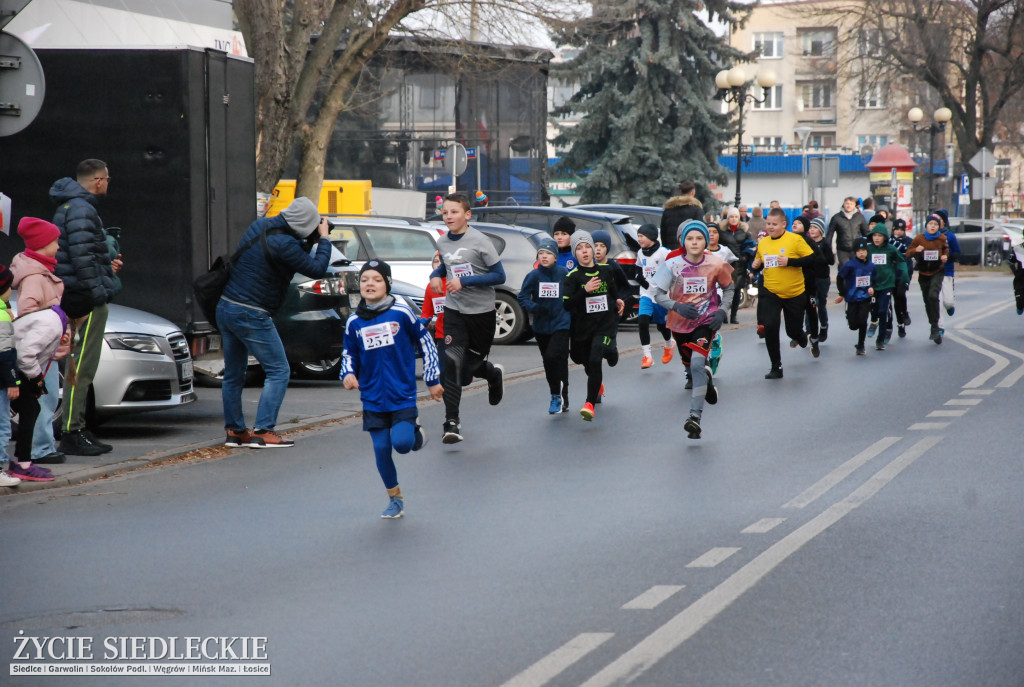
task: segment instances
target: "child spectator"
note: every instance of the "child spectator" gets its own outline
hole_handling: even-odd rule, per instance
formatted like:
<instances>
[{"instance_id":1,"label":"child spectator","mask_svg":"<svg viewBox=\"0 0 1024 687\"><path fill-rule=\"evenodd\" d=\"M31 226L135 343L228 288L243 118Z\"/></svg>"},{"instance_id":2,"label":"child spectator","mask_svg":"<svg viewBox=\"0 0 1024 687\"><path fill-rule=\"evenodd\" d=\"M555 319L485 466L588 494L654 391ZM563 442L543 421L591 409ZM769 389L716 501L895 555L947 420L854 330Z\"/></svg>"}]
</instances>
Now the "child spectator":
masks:
<instances>
[{"instance_id":1,"label":"child spectator","mask_svg":"<svg viewBox=\"0 0 1024 687\"><path fill-rule=\"evenodd\" d=\"M578 264L565 278L563 304L571 316L570 356L574 363L583 364L587 377L586 401L580 412L584 420L591 421L595 414L594 405L603 393L602 361L607 360L611 368L618 363L616 336L619 317L624 309L624 303L619 296L614 275L609 264L596 264L594 241L591 235L583 230L572 234L572 252Z\"/></svg>"},{"instance_id":2,"label":"child spectator","mask_svg":"<svg viewBox=\"0 0 1024 687\"><path fill-rule=\"evenodd\" d=\"M892 294L897 285L905 282L909 279L904 260L897 249L889 243L889 239L884 222L879 221L872 224L869 231L867 248L869 259L875 267L875 276L873 305L871 315L871 322L866 335L874 335L877 329L876 350L884 350L892 332L891 310L890 306Z\"/></svg>"},{"instance_id":3,"label":"child spectator","mask_svg":"<svg viewBox=\"0 0 1024 687\"><path fill-rule=\"evenodd\" d=\"M718 400L718 393L713 382L713 374L708 362L714 336L728 317L723 303L730 303L733 289L731 266L717 257L705 253L708 243L708 227L700 220L689 220L680 226L678 239L684 254L667 259L653 279L657 302L670 311L667 318L667 326L672 330L683 364L689 369L692 385L689 415L683 425L690 439L698 439L702 435L700 423L705 402L714 405ZM717 289L720 285L723 291L720 297Z\"/></svg>"},{"instance_id":4,"label":"child spectator","mask_svg":"<svg viewBox=\"0 0 1024 687\"><path fill-rule=\"evenodd\" d=\"M418 347L423 359L423 377L433 399L440 402L444 393L440 384L436 352L430 335L408 307L398 303L391 294L391 267L382 261L372 260L362 266L359 277L361 301L346 323L341 378L346 389L359 389L363 408L363 429L370 433L379 473L389 496L389 502L381 517L390 519L403 517L404 499L398 481L392 448L402 454L421 449L425 442L418 420L416 384L416 353Z\"/></svg>"},{"instance_id":5,"label":"child spectator","mask_svg":"<svg viewBox=\"0 0 1024 687\"><path fill-rule=\"evenodd\" d=\"M931 329L929 338L937 344L941 344L942 340L939 324L939 302L945 265L948 260L948 249L946 238L941 231L941 217L933 214L928 216L924 232L915 236L907 248L906 255L915 259L923 300Z\"/></svg>"},{"instance_id":6,"label":"child spectator","mask_svg":"<svg viewBox=\"0 0 1024 687\"><path fill-rule=\"evenodd\" d=\"M445 296L435 294L429 283L426 288L421 313L421 321L432 334L437 354L440 378L443 379L444 371L445 346L444 339L444 318ZM441 262L440 254L436 252L432 262L432 269L437 270ZM442 293L446 289L447 279L442 277Z\"/></svg>"},{"instance_id":7,"label":"child spectator","mask_svg":"<svg viewBox=\"0 0 1024 687\"><path fill-rule=\"evenodd\" d=\"M537 251L538 267L526 275L518 295L518 302L529 315L532 328L542 359L550 394L549 415L568 411L568 367L570 315L562 305L562 286L568 272L565 267L557 264L558 248L553 239L543 237Z\"/></svg>"},{"instance_id":8,"label":"child spectator","mask_svg":"<svg viewBox=\"0 0 1024 687\"><path fill-rule=\"evenodd\" d=\"M867 333L867 325L871 307L871 299L874 294L875 266L868 259L867 239L861 238L854 245L854 257L841 266L837 274L837 287L839 294L834 303L843 303L844 297L847 302L846 313L849 330L858 332L858 341L855 347L856 355L865 355L865 341Z\"/></svg>"},{"instance_id":9,"label":"child spectator","mask_svg":"<svg viewBox=\"0 0 1024 687\"><path fill-rule=\"evenodd\" d=\"M5 390L0 395L0 419L5 420L0 423L0 448L3 452L0 461L8 461L7 449L11 437L10 402L18 398L20 382L17 371L17 358L14 345L13 319L8 309L8 305L13 277L7 266L0 265L0 287L2 299L0 303L0 382ZM11 475L0 469L0 486L11 487L18 485L22 480L18 477ZM39 476L28 481L50 481L54 479L47 469L35 467L34 472Z\"/></svg>"},{"instance_id":10,"label":"child spectator","mask_svg":"<svg viewBox=\"0 0 1024 687\"><path fill-rule=\"evenodd\" d=\"M557 256L557 261L559 265L565 267L569 272L576 267L576 262L572 253L571 245L571 237L576 228L574 222L568 217L562 216L554 223L552 233L554 239L558 247L559 252Z\"/></svg>"},{"instance_id":11,"label":"child spectator","mask_svg":"<svg viewBox=\"0 0 1024 687\"><path fill-rule=\"evenodd\" d=\"M663 354L661 358L663 364L669 363L673 357L674 349L670 330L665 326L667 312L663 307L654 302L650 281L664 262L669 252L658 240L659 228L652 224L645 224L639 227L637 240L641 248L636 265L638 269L637 278L641 285L637 323L642 352L641 368L646 369L652 366L650 323L654 322L663 339Z\"/></svg>"},{"instance_id":12,"label":"child spectator","mask_svg":"<svg viewBox=\"0 0 1024 687\"><path fill-rule=\"evenodd\" d=\"M892 224L892 235L889 241L898 251L907 271L907 281L901 284L898 282L893 292L893 307L897 324L898 337L902 338L906 336L906 327L912 324L908 309L907 296L913 273L913 259L905 254L911 242L910 237L906 236L906 221L896 217Z\"/></svg>"}]
</instances>

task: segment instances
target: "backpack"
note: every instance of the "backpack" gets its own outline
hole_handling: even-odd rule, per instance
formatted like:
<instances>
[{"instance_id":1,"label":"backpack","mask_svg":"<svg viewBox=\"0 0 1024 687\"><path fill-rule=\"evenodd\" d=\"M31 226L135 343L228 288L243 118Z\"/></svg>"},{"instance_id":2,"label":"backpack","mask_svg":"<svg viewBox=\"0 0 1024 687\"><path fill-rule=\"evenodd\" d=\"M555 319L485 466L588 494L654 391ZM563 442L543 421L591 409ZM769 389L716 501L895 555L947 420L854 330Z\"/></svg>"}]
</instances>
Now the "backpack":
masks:
<instances>
[{"instance_id":1,"label":"backpack","mask_svg":"<svg viewBox=\"0 0 1024 687\"><path fill-rule=\"evenodd\" d=\"M285 229L271 228L264 231L240 247L230 257L226 254L217 257L207 272L202 274L193 281L193 292L196 303L209 323L216 329L216 313L217 305L229 280L232 266L242 254L260 240L265 257L273 268L276 262L270 254L266 240L266 235L285 233Z\"/></svg>"}]
</instances>

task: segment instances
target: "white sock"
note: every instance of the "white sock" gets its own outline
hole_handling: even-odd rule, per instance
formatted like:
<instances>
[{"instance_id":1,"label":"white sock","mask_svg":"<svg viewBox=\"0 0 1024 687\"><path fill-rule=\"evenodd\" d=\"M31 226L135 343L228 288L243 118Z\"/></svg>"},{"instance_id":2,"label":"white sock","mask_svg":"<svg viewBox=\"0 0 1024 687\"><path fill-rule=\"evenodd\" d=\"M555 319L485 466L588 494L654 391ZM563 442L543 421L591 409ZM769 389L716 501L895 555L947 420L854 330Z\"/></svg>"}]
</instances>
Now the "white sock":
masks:
<instances>
[{"instance_id":1,"label":"white sock","mask_svg":"<svg viewBox=\"0 0 1024 687\"><path fill-rule=\"evenodd\" d=\"M651 346L649 345L644 345L642 346L643 352L643 356L646 357L651 357Z\"/></svg>"}]
</instances>

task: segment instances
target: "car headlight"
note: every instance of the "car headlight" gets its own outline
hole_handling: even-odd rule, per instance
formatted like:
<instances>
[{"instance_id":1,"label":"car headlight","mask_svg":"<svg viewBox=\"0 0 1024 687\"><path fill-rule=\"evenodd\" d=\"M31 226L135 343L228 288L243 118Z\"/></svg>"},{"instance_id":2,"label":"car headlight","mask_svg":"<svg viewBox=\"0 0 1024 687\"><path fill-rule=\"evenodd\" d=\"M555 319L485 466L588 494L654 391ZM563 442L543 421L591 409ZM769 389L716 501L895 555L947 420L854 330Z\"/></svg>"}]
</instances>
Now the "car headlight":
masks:
<instances>
[{"instance_id":1,"label":"car headlight","mask_svg":"<svg viewBox=\"0 0 1024 687\"><path fill-rule=\"evenodd\" d=\"M104 336L106 342L112 349L119 350L127 350L140 353L155 354L163 354L156 337L138 334L106 333Z\"/></svg>"}]
</instances>

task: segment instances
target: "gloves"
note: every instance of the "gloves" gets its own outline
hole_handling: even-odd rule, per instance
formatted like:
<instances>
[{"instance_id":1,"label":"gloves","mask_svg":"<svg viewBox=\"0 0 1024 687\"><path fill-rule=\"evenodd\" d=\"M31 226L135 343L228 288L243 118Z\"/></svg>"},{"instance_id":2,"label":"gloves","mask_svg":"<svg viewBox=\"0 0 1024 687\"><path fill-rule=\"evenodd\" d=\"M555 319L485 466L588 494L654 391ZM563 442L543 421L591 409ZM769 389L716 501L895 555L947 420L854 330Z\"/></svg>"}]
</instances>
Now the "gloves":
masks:
<instances>
[{"instance_id":1,"label":"gloves","mask_svg":"<svg viewBox=\"0 0 1024 687\"><path fill-rule=\"evenodd\" d=\"M672 307L675 312L686 319L696 319L700 314L697 308L690 303L675 303Z\"/></svg>"},{"instance_id":2,"label":"gloves","mask_svg":"<svg viewBox=\"0 0 1024 687\"><path fill-rule=\"evenodd\" d=\"M726 311L720 309L712 313L712 318L709 327L714 331L718 331L724 323L727 317Z\"/></svg>"}]
</instances>

